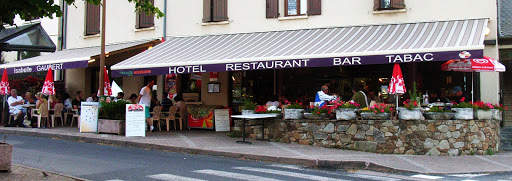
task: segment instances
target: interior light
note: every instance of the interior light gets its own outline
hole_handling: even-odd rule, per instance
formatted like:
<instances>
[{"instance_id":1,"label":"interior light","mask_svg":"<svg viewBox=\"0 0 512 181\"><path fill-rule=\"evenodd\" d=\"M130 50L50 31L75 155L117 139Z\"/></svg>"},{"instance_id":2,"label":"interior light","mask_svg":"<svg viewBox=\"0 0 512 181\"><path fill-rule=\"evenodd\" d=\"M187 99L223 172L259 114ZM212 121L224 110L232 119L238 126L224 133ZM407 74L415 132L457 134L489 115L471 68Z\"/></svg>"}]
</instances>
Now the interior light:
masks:
<instances>
[{"instance_id":1,"label":"interior light","mask_svg":"<svg viewBox=\"0 0 512 181\"><path fill-rule=\"evenodd\" d=\"M152 49L152 46L150 46L146 49L148 50Z\"/></svg>"},{"instance_id":2,"label":"interior light","mask_svg":"<svg viewBox=\"0 0 512 181\"><path fill-rule=\"evenodd\" d=\"M90 63L91 63L95 61L95 59L91 59L87 62Z\"/></svg>"}]
</instances>

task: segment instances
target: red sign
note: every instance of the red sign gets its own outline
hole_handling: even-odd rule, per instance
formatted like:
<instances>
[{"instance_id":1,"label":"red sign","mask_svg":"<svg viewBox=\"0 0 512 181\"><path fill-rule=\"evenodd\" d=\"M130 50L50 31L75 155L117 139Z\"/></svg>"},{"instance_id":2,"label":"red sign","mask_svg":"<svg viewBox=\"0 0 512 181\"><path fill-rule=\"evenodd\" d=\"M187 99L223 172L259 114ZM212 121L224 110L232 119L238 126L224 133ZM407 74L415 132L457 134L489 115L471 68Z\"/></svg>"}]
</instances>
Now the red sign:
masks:
<instances>
[{"instance_id":1,"label":"red sign","mask_svg":"<svg viewBox=\"0 0 512 181\"><path fill-rule=\"evenodd\" d=\"M219 72L210 72L210 79L208 80L213 81L218 81L219 76L218 73Z\"/></svg>"}]
</instances>

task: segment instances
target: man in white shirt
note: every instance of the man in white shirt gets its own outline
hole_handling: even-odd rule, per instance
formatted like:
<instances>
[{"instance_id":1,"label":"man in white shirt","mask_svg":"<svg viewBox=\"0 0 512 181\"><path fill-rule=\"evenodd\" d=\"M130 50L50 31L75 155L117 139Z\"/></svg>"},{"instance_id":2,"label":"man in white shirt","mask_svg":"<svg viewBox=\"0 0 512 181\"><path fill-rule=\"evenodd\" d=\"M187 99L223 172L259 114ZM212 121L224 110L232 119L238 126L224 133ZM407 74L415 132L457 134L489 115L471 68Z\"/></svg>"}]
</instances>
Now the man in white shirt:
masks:
<instances>
[{"instance_id":1,"label":"man in white shirt","mask_svg":"<svg viewBox=\"0 0 512 181\"><path fill-rule=\"evenodd\" d=\"M24 103L24 101L22 97L17 95L17 91L16 89L12 89L11 91L11 95L8 99L9 111L12 114L16 114L14 122L9 125L10 126L18 126L23 127L23 119L26 112L26 109L22 106Z\"/></svg>"},{"instance_id":2,"label":"man in white shirt","mask_svg":"<svg viewBox=\"0 0 512 181\"><path fill-rule=\"evenodd\" d=\"M318 91L315 97L315 101L314 105L318 107L323 107L321 106L325 105L326 101L330 101L337 98L335 97L337 96L331 96L327 94L329 89L327 85L323 85L320 91Z\"/></svg>"},{"instance_id":3,"label":"man in white shirt","mask_svg":"<svg viewBox=\"0 0 512 181\"><path fill-rule=\"evenodd\" d=\"M155 82L153 81L155 80L150 80L148 84L141 89L137 100L138 104L142 104L145 105L145 113L146 121L149 127L149 131L153 131L154 127L152 121L150 121L150 116L151 118L150 112L151 98L151 94L152 88Z\"/></svg>"}]
</instances>

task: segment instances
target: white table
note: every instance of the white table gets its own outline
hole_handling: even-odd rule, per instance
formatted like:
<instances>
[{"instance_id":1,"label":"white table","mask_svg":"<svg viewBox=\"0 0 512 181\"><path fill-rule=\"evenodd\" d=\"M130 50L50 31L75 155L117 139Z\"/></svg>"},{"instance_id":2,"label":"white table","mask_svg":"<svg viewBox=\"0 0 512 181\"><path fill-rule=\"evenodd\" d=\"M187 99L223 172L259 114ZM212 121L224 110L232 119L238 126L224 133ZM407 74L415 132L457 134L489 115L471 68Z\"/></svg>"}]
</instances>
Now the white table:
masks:
<instances>
[{"instance_id":1,"label":"white table","mask_svg":"<svg viewBox=\"0 0 512 181\"><path fill-rule=\"evenodd\" d=\"M238 118L243 120L243 131L242 135L243 139L242 141L237 141L237 143L243 143L252 144L252 143L245 140L246 137L245 132L246 121L249 119L259 119L263 121L261 125L262 127L262 138L257 140L265 140L264 137L264 123L265 119L269 118L273 118L277 117L277 114L248 114L246 115L232 115L231 118Z\"/></svg>"}]
</instances>

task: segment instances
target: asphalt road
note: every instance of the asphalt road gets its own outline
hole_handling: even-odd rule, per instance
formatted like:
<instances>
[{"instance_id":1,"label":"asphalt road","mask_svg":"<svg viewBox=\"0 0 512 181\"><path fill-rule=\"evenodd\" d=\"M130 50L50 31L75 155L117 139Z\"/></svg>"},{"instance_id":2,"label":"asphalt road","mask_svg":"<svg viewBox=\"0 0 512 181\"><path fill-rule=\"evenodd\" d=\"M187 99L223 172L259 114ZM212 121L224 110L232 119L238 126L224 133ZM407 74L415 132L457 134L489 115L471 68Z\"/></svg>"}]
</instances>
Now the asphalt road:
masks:
<instances>
[{"instance_id":1,"label":"asphalt road","mask_svg":"<svg viewBox=\"0 0 512 181\"><path fill-rule=\"evenodd\" d=\"M293 165L289 165L211 156L195 155L134 148L129 148L68 141L34 137L16 136L8 135L6 141L14 146L13 157L13 163L20 165L61 173L91 180L213 180L346 180L464 180L508 180L512 178L510 174L493 174L425 175L409 173L394 174L362 171L330 170L319 170ZM5 135L0 135L2 142Z\"/></svg>"}]
</instances>

